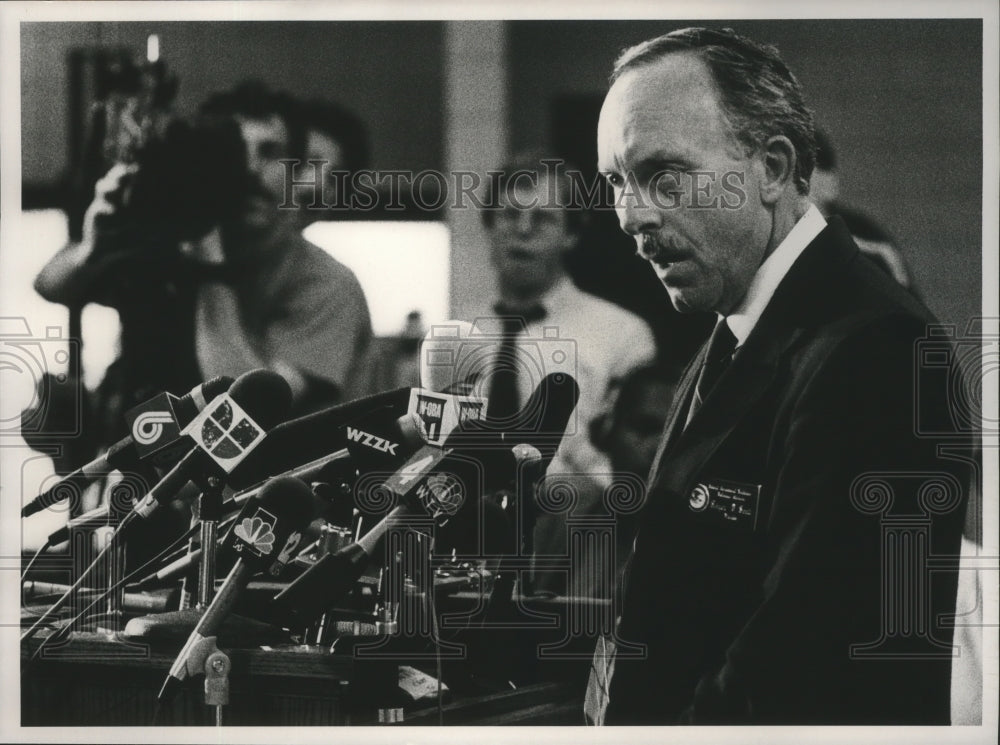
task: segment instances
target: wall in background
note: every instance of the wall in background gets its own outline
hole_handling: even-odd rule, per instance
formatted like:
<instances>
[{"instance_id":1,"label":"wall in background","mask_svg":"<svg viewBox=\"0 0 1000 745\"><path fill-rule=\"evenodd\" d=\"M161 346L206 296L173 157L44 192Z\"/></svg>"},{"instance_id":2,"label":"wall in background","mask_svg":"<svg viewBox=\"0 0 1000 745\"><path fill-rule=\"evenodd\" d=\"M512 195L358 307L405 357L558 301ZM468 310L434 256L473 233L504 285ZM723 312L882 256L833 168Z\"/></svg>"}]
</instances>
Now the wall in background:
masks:
<instances>
[{"instance_id":1,"label":"wall in background","mask_svg":"<svg viewBox=\"0 0 1000 745\"><path fill-rule=\"evenodd\" d=\"M981 22L964 20L822 21L734 21L728 24L755 38L776 44L803 84L818 121L831 133L840 155L843 200L867 211L899 238L927 303L943 321L964 324L981 306L981 195L982 169ZM443 23L432 22L36 23L22 25L22 116L23 174L25 182L53 182L62 174L67 156L66 51L87 44L126 45L142 53L148 33L160 34L162 54L181 79L180 109L188 112L210 93L249 77L259 77L296 95L334 98L357 111L371 126L374 167L408 169L443 168L446 150ZM521 21L505 23L510 150L551 142L553 111L562 97L601 96L615 54L624 47L680 25L662 21ZM483 300L477 284L453 284L452 308L467 308ZM479 88L474 69L467 67L451 72ZM498 128L492 122L488 129L491 144ZM650 308L663 300L662 294L650 299Z\"/></svg>"},{"instance_id":2,"label":"wall in background","mask_svg":"<svg viewBox=\"0 0 1000 745\"><path fill-rule=\"evenodd\" d=\"M144 59L148 34L160 36L161 57L181 80L177 103L180 113L191 113L211 93L229 88L246 78L259 78L298 97L332 99L354 110L369 126L374 167L408 169L441 168L443 160L441 51L443 24L436 22L244 22L26 23L21 26L22 136L23 181L30 183L48 183L59 177L67 164L68 126L66 53L70 48L87 45L125 46Z\"/></svg>"},{"instance_id":3,"label":"wall in background","mask_svg":"<svg viewBox=\"0 0 1000 745\"><path fill-rule=\"evenodd\" d=\"M981 311L982 94L982 22L975 20L933 20L783 21L712 21L703 25L728 25L756 40L774 44L800 80L819 123L829 132L839 153L843 201L867 211L896 236L911 265L924 299L941 320L962 325ZM594 22L510 22L508 32L511 144L515 150L541 145L556 146L551 140L552 104L556 98L605 92L613 60L624 47L694 22L674 23L663 21Z\"/></svg>"}]
</instances>

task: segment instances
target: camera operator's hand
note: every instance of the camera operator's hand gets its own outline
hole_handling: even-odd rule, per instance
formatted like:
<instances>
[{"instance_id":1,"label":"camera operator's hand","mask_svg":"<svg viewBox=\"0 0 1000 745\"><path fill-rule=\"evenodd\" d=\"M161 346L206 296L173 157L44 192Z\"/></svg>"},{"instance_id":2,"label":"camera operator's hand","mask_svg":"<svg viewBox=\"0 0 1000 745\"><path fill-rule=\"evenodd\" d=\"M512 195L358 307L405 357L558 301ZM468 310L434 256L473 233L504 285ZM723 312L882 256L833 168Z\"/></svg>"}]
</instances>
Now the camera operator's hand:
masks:
<instances>
[{"instance_id":1,"label":"camera operator's hand","mask_svg":"<svg viewBox=\"0 0 1000 745\"><path fill-rule=\"evenodd\" d=\"M96 182L94 199L86 210L83 221L83 244L89 245L92 251L98 244L104 229L110 219L120 208L124 201L130 181L139 168L137 164L116 163L103 177Z\"/></svg>"},{"instance_id":2,"label":"camera operator's hand","mask_svg":"<svg viewBox=\"0 0 1000 745\"><path fill-rule=\"evenodd\" d=\"M100 292L101 281L109 275L111 269L130 253L126 248L113 246L115 242L107 240L109 220L121 209L129 182L137 170L138 165L117 163L95 185L95 197L84 214L82 239L80 243L71 243L56 254L45 266L35 279L34 288L44 299L70 306L81 305L90 300L103 301Z\"/></svg>"}]
</instances>

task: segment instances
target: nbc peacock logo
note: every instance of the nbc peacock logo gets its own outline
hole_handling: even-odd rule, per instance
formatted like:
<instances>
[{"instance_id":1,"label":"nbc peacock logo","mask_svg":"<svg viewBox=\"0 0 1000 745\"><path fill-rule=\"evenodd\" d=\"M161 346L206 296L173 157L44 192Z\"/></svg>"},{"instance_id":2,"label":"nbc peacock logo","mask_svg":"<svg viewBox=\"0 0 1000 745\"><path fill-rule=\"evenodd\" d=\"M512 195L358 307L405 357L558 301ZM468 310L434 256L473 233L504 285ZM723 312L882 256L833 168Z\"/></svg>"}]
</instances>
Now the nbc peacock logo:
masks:
<instances>
[{"instance_id":1,"label":"nbc peacock logo","mask_svg":"<svg viewBox=\"0 0 1000 745\"><path fill-rule=\"evenodd\" d=\"M245 549L259 556L267 556L274 550L275 536L273 529L277 521L275 516L260 507L253 516L243 518L234 529L234 535L237 540L234 547L236 551L241 552Z\"/></svg>"},{"instance_id":2,"label":"nbc peacock logo","mask_svg":"<svg viewBox=\"0 0 1000 745\"><path fill-rule=\"evenodd\" d=\"M465 495L461 484L453 475L444 473L436 473L431 475L418 487L416 495L424 510L437 519L446 520L457 513L464 501Z\"/></svg>"}]
</instances>

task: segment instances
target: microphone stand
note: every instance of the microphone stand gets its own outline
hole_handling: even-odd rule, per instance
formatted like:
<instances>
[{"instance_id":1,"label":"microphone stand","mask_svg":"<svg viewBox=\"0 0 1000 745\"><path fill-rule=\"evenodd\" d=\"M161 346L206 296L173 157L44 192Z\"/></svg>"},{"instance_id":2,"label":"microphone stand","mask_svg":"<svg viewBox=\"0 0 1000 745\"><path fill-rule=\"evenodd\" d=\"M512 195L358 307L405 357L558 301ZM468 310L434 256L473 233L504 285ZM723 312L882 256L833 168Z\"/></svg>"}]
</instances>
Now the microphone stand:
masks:
<instances>
[{"instance_id":1,"label":"microphone stand","mask_svg":"<svg viewBox=\"0 0 1000 745\"><path fill-rule=\"evenodd\" d=\"M219 522L223 515L223 485L221 479L209 478L208 487L199 497L199 515L201 523L200 539L203 550L199 567L197 608L202 611L211 604L215 591L216 569L216 550L206 550L209 546L213 549L217 543Z\"/></svg>"},{"instance_id":2,"label":"microphone stand","mask_svg":"<svg viewBox=\"0 0 1000 745\"><path fill-rule=\"evenodd\" d=\"M119 586L109 595L103 621L105 629L112 634L122 630L122 624L125 588L123 584L119 585L124 577L124 572L126 557L126 545L124 541L114 541L113 535L113 529L106 527L95 530L94 536L99 546L114 542L105 559L106 563L105 574L108 588Z\"/></svg>"},{"instance_id":3,"label":"microphone stand","mask_svg":"<svg viewBox=\"0 0 1000 745\"><path fill-rule=\"evenodd\" d=\"M190 592L186 592L188 600L184 597L190 578L185 576L182 586L181 607L176 611L146 615L134 618L126 625L124 632L126 639L147 640L151 638L171 638L190 634L214 598L217 569L216 547L220 523L224 514L223 501L224 480L214 477L207 477L202 485L203 489L197 501L200 526L201 552L197 571L198 581L197 600L194 607L190 607ZM252 644L268 643L281 635L268 624L233 614L226 621L238 638Z\"/></svg>"},{"instance_id":4,"label":"microphone stand","mask_svg":"<svg viewBox=\"0 0 1000 745\"><path fill-rule=\"evenodd\" d=\"M205 692L205 705L215 706L215 727L222 727L223 723L222 715L223 707L229 703L229 673L231 669L231 662L229 656L216 648L212 653L207 656L204 663L205 682L204 686Z\"/></svg>"},{"instance_id":5,"label":"microphone stand","mask_svg":"<svg viewBox=\"0 0 1000 745\"><path fill-rule=\"evenodd\" d=\"M216 546L219 522L223 514L222 480L210 476L206 481L206 487L200 494L195 504L192 526L197 522L200 526L199 539L202 550L198 566L197 600L194 607L202 612L212 601L216 576L216 565L215 550L205 551L204 548ZM192 592L189 587L193 576L189 574L182 579L178 610L185 611L191 608ZM195 539L192 535L188 550L189 555L195 551Z\"/></svg>"},{"instance_id":6,"label":"microphone stand","mask_svg":"<svg viewBox=\"0 0 1000 745\"><path fill-rule=\"evenodd\" d=\"M217 647L217 636L202 637L190 646L184 664L184 670L188 679L202 673L205 675L204 690L204 701L206 706L214 707L215 727L223 726L223 707L230 703L230 687L229 674L231 670L231 661L228 655Z\"/></svg>"}]
</instances>

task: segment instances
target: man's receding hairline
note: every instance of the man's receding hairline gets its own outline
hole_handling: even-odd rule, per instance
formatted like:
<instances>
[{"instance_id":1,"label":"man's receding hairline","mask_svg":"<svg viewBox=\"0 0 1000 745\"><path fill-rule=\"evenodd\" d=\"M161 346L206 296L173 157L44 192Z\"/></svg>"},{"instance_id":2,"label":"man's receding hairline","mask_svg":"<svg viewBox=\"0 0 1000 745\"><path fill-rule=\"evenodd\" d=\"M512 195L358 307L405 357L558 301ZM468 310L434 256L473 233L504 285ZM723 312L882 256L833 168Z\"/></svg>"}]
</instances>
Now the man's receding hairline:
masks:
<instances>
[{"instance_id":1,"label":"man's receding hairline","mask_svg":"<svg viewBox=\"0 0 1000 745\"><path fill-rule=\"evenodd\" d=\"M683 46L679 46L657 50L655 54L639 55L620 64L616 63L610 77L610 81L612 85L620 79L630 73L655 66L672 58L684 57L698 59L711 71L711 67L706 57L704 48Z\"/></svg>"},{"instance_id":2,"label":"man's receding hairline","mask_svg":"<svg viewBox=\"0 0 1000 745\"><path fill-rule=\"evenodd\" d=\"M633 73L644 71L649 72L658 65L666 63L668 59L682 56L696 60L700 65L692 65L684 73L694 77L694 70L700 69L705 75L702 81L707 81L708 89L712 92L714 104L721 121L728 131L734 145L738 150L745 151L746 147L740 138L738 128L731 120L725 101L724 93L710 62L700 48L690 48L683 47L669 50L653 58L640 60L631 63L614 78L611 85L612 89L623 78Z\"/></svg>"}]
</instances>

